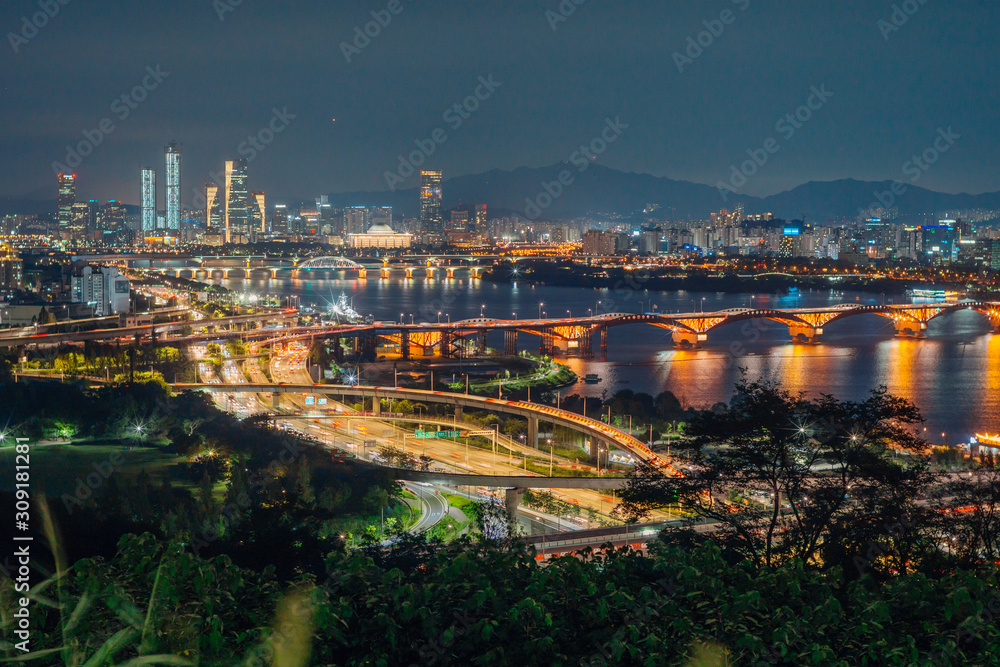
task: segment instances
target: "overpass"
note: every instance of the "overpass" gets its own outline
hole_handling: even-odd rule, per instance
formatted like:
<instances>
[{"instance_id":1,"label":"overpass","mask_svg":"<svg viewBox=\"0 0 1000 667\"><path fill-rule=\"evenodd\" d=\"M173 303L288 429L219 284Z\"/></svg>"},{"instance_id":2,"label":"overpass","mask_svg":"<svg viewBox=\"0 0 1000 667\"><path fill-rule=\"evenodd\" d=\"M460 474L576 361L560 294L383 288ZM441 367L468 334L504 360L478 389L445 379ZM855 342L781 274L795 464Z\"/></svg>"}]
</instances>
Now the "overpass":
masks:
<instances>
[{"instance_id":1,"label":"overpass","mask_svg":"<svg viewBox=\"0 0 1000 667\"><path fill-rule=\"evenodd\" d=\"M539 421L566 427L579 432L589 439L591 456L596 457L601 444L622 450L637 458L665 468L671 472L679 474L669 463L658 456L643 443L629 434L598 421L575 413L543 405L520 401L509 401L464 394L405 388L275 383L239 384L191 384L182 383L173 385L174 390L198 390L216 393L270 393L274 404L278 404L281 393L337 395L342 397L351 396L373 399L373 415L378 416L381 412L381 399L401 399L419 402L444 403L455 407L456 419L460 420L463 409L481 410L526 418L528 425L527 445L537 448Z\"/></svg>"},{"instance_id":2,"label":"overpass","mask_svg":"<svg viewBox=\"0 0 1000 667\"><path fill-rule=\"evenodd\" d=\"M23 331L14 334L0 336L0 347L6 347L28 345L43 345L96 340L111 340L134 337L140 339L147 336L154 341L157 335L181 330L187 327L194 329L201 329L209 327L230 326L250 323L273 324L281 324L298 321L298 311L270 311L272 312L207 319L166 322L87 331L44 334L29 334Z\"/></svg>"}]
</instances>

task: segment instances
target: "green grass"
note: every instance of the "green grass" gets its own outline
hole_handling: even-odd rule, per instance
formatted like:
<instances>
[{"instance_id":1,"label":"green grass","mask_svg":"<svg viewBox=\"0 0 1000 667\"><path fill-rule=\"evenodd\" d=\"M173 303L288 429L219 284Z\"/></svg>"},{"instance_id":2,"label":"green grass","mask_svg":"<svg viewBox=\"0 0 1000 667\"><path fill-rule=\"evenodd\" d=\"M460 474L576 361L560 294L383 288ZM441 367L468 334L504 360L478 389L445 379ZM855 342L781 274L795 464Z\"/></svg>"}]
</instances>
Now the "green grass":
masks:
<instances>
[{"instance_id":1,"label":"green grass","mask_svg":"<svg viewBox=\"0 0 1000 667\"><path fill-rule=\"evenodd\" d=\"M100 469L108 469L109 464L116 473L134 474L144 470L157 482L168 476L170 467L186 459L153 447L135 447L127 451L118 443L96 443L85 445L71 444L48 445L30 449L31 477L33 484L44 485L47 495L58 495L73 491L80 480L95 472L95 465ZM6 491L14 491L15 450L11 448L0 449L0 488ZM117 461L119 465L111 465L112 460Z\"/></svg>"},{"instance_id":2,"label":"green grass","mask_svg":"<svg viewBox=\"0 0 1000 667\"><path fill-rule=\"evenodd\" d=\"M464 511L464 509L474 504L475 501L472 500L463 496L448 494L444 494L450 506L458 509Z\"/></svg>"}]
</instances>

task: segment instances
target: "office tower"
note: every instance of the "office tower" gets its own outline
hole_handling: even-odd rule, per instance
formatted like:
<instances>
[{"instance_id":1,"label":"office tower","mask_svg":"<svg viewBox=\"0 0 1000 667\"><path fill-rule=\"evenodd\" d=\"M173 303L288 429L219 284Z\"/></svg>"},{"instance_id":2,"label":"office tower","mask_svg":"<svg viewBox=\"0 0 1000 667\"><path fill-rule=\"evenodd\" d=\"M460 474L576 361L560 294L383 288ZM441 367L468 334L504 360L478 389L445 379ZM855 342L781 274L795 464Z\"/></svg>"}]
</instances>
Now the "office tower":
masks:
<instances>
[{"instance_id":1,"label":"office tower","mask_svg":"<svg viewBox=\"0 0 1000 667\"><path fill-rule=\"evenodd\" d=\"M345 234L360 234L365 232L370 227L371 223L370 214L372 210L367 207L359 206L345 208L343 215L343 228Z\"/></svg>"},{"instance_id":2,"label":"office tower","mask_svg":"<svg viewBox=\"0 0 1000 667\"><path fill-rule=\"evenodd\" d=\"M71 208L75 201L75 174L58 174L58 220L60 228L66 230L71 226L72 221Z\"/></svg>"},{"instance_id":3,"label":"office tower","mask_svg":"<svg viewBox=\"0 0 1000 667\"><path fill-rule=\"evenodd\" d=\"M220 196L219 187L213 183L206 183L206 201L205 222L207 230L216 233L224 231L224 222L222 196Z\"/></svg>"},{"instance_id":4,"label":"office tower","mask_svg":"<svg viewBox=\"0 0 1000 667\"><path fill-rule=\"evenodd\" d=\"M0 242L0 294L7 292L12 292L21 288L23 283L23 261L12 246L6 243Z\"/></svg>"},{"instance_id":5,"label":"office tower","mask_svg":"<svg viewBox=\"0 0 1000 667\"><path fill-rule=\"evenodd\" d=\"M469 211L451 211L450 222L447 231L452 232L465 232L468 224L469 215Z\"/></svg>"},{"instance_id":6,"label":"office tower","mask_svg":"<svg viewBox=\"0 0 1000 667\"><path fill-rule=\"evenodd\" d=\"M443 228L443 221L441 211L442 189L442 171L421 171L420 210L421 233L440 233Z\"/></svg>"},{"instance_id":7,"label":"office tower","mask_svg":"<svg viewBox=\"0 0 1000 667\"><path fill-rule=\"evenodd\" d=\"M143 232L149 231L155 229L156 223L156 180L155 178L156 172L152 169L145 168L141 170L141 195L140 199L141 203L140 217L141 221L140 228Z\"/></svg>"},{"instance_id":8,"label":"office tower","mask_svg":"<svg viewBox=\"0 0 1000 667\"><path fill-rule=\"evenodd\" d=\"M279 204L274 206L272 217L272 233L277 234L285 234L289 233L288 218L288 214L287 205Z\"/></svg>"},{"instance_id":9,"label":"office tower","mask_svg":"<svg viewBox=\"0 0 1000 667\"><path fill-rule=\"evenodd\" d=\"M179 230L181 217L181 148L175 143L171 143L165 149L165 161L166 165L165 176L165 197L166 227L171 230Z\"/></svg>"},{"instance_id":10,"label":"office tower","mask_svg":"<svg viewBox=\"0 0 1000 667\"><path fill-rule=\"evenodd\" d=\"M98 228L105 231L120 231L126 229L126 220L127 214L125 206L119 201L115 200L110 200L101 209L98 214Z\"/></svg>"},{"instance_id":11,"label":"office tower","mask_svg":"<svg viewBox=\"0 0 1000 667\"><path fill-rule=\"evenodd\" d=\"M393 215L392 214L392 207L374 207L371 213L372 225L384 225L392 228Z\"/></svg>"},{"instance_id":12,"label":"office tower","mask_svg":"<svg viewBox=\"0 0 1000 667\"><path fill-rule=\"evenodd\" d=\"M247 236L249 229L249 194L247 188L247 163L245 159L242 158L225 162L225 189L224 214L225 238L226 243L232 242L233 238L239 235Z\"/></svg>"},{"instance_id":13,"label":"office tower","mask_svg":"<svg viewBox=\"0 0 1000 667\"><path fill-rule=\"evenodd\" d=\"M476 204L474 207L474 214L473 231L480 232L484 231L486 229L487 217L487 204Z\"/></svg>"},{"instance_id":14,"label":"office tower","mask_svg":"<svg viewBox=\"0 0 1000 667\"><path fill-rule=\"evenodd\" d=\"M252 194L251 204L252 222L252 230L262 233L266 233L266 215L265 194L262 192L256 192Z\"/></svg>"}]
</instances>

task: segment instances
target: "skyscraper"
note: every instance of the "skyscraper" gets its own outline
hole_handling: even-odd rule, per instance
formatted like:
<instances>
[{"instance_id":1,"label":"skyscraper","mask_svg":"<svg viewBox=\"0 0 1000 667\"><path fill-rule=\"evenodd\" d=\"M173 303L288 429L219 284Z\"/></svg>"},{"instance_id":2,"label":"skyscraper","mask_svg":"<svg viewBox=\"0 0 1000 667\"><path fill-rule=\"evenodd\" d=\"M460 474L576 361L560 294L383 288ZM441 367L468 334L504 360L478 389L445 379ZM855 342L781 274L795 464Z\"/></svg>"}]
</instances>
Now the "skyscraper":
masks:
<instances>
[{"instance_id":1,"label":"skyscraper","mask_svg":"<svg viewBox=\"0 0 1000 667\"><path fill-rule=\"evenodd\" d=\"M181 181L181 148L175 143L171 143L165 149L165 161L166 165L165 176L165 183L166 227L172 230L179 230L181 218L180 205Z\"/></svg>"},{"instance_id":2,"label":"skyscraper","mask_svg":"<svg viewBox=\"0 0 1000 667\"><path fill-rule=\"evenodd\" d=\"M206 183L205 187L206 189L206 229L217 233L222 230L223 225L222 204L219 195L219 187L213 183Z\"/></svg>"},{"instance_id":3,"label":"skyscraper","mask_svg":"<svg viewBox=\"0 0 1000 667\"><path fill-rule=\"evenodd\" d=\"M473 231L482 232L486 229L487 219L487 204L476 204L474 207L474 214Z\"/></svg>"},{"instance_id":4,"label":"skyscraper","mask_svg":"<svg viewBox=\"0 0 1000 667\"><path fill-rule=\"evenodd\" d=\"M140 229L144 232L156 229L156 173L154 169L144 168L141 171L141 205L140 216L141 222Z\"/></svg>"},{"instance_id":5,"label":"skyscraper","mask_svg":"<svg viewBox=\"0 0 1000 667\"><path fill-rule=\"evenodd\" d=\"M286 234L289 232L288 219L288 213L287 206L283 204L278 204L274 206L272 218L272 232L276 234Z\"/></svg>"},{"instance_id":6,"label":"skyscraper","mask_svg":"<svg viewBox=\"0 0 1000 667\"><path fill-rule=\"evenodd\" d=\"M249 193L247 189L247 163L245 159L242 158L225 162L225 193L224 210L225 242L230 243L238 235L246 236L249 232Z\"/></svg>"},{"instance_id":7,"label":"skyscraper","mask_svg":"<svg viewBox=\"0 0 1000 667\"><path fill-rule=\"evenodd\" d=\"M72 219L71 209L75 201L75 174L58 174L58 217L59 225L62 230L67 230L71 227Z\"/></svg>"},{"instance_id":8,"label":"skyscraper","mask_svg":"<svg viewBox=\"0 0 1000 667\"><path fill-rule=\"evenodd\" d=\"M251 206L251 217L253 221L252 230L262 233L266 233L266 215L265 194L261 192L252 193Z\"/></svg>"},{"instance_id":9,"label":"skyscraper","mask_svg":"<svg viewBox=\"0 0 1000 667\"><path fill-rule=\"evenodd\" d=\"M442 187L442 171L421 171L420 210L421 233L440 233L443 228L443 221L441 213Z\"/></svg>"}]
</instances>

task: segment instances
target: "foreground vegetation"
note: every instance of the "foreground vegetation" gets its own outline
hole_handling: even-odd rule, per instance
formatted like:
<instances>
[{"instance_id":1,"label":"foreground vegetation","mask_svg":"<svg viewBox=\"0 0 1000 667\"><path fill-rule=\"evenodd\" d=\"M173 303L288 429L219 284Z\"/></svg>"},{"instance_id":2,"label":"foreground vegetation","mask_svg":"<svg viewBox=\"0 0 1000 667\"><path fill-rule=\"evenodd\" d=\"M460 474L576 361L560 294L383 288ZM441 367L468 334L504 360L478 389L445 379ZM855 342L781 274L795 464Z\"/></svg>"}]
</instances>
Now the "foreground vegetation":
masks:
<instances>
[{"instance_id":1,"label":"foreground vegetation","mask_svg":"<svg viewBox=\"0 0 1000 667\"><path fill-rule=\"evenodd\" d=\"M339 459L302 436L277 430L264 418L238 419L217 410L203 394L172 396L160 382L129 382L94 390L55 382L0 383L0 410L10 432L37 439L58 428L71 430L79 448L90 444L109 459L74 473L85 486L66 485L33 505L32 654L16 650L14 563L6 561L0 574L0 654L40 665L182 664L201 665L735 665L1000 665L1000 573L997 568L996 476L990 460L977 462L965 487L948 478L923 486L931 473L924 443L905 434L920 418L914 407L879 391L862 403L802 399L768 386L743 384L730 406L691 416L684 442L686 475L680 482L641 469L625 492L624 518L634 519L652 507L672 504L717 526L710 534L681 529L652 540L647 554L611 549L539 562L498 507L448 498L471 519L421 537L399 536L390 548L380 544L385 534L367 531L402 492L377 469ZM120 462L135 449L186 461L156 475ZM664 421L681 409L666 397L618 396ZM819 459L839 465L839 474L817 483L808 465ZM931 499L975 508L958 514L924 501L930 488L943 492ZM556 512L554 499L539 491L524 502ZM756 500L770 488L782 498L769 506ZM13 506L9 489L1 505Z\"/></svg>"}]
</instances>

